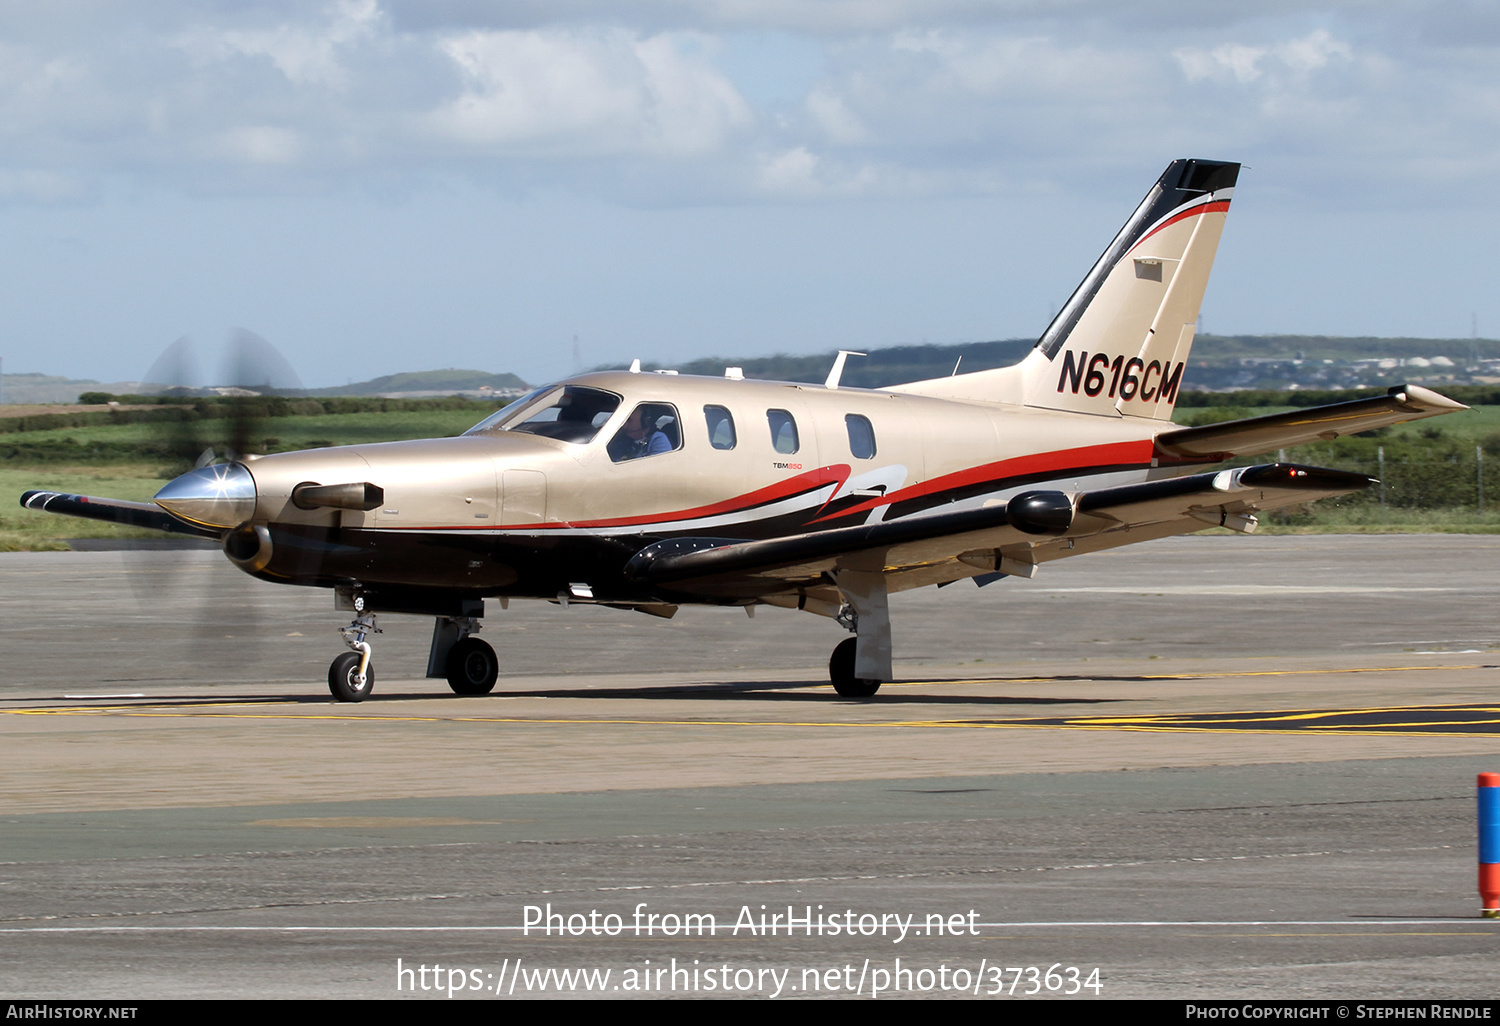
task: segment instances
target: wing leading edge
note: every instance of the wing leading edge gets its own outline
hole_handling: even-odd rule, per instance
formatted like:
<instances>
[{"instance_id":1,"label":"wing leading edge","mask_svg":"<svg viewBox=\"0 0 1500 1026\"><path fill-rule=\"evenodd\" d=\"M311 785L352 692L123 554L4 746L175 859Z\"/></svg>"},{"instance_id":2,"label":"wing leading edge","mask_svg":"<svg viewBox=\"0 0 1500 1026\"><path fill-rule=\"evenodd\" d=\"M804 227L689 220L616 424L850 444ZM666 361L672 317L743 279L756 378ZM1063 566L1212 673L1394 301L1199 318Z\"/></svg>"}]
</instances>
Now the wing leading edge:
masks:
<instances>
[{"instance_id":1,"label":"wing leading edge","mask_svg":"<svg viewBox=\"0 0 1500 1026\"><path fill-rule=\"evenodd\" d=\"M878 560L893 592L997 571L1029 577L1037 564L1062 557L1217 526L1252 532L1257 513L1362 490L1376 481L1365 475L1285 464L1271 464L1206 473L1069 495L1058 491L1033 491L1016 496L1006 504L767 540L688 538L667 539L640 550L626 566L627 576L670 592L707 596L748 598L825 584L830 573Z\"/></svg>"},{"instance_id":2,"label":"wing leading edge","mask_svg":"<svg viewBox=\"0 0 1500 1026\"><path fill-rule=\"evenodd\" d=\"M24 508L97 520L179 534L218 540L224 532L189 524L172 516L153 503L144 503L39 490L23 493L20 502Z\"/></svg>"}]
</instances>

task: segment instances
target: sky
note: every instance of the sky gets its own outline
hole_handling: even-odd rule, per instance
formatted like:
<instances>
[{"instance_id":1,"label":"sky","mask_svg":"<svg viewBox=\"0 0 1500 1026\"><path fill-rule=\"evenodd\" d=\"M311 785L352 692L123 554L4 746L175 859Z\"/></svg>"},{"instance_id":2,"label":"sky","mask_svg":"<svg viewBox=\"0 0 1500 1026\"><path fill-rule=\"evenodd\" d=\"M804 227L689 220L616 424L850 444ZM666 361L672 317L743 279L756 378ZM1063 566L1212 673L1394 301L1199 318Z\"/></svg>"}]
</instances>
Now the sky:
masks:
<instances>
[{"instance_id":1,"label":"sky","mask_svg":"<svg viewBox=\"0 0 1500 1026\"><path fill-rule=\"evenodd\" d=\"M183 335L210 350L236 328L275 344L309 388L440 366L514 372L536 384L597 364L1036 337L1170 159L1197 156L1245 163L1204 307L1205 332L1445 337L1500 335L1500 4L1462 0L1267 0L1254 4L1188 0L345 0L330 3L235 0L0 0L0 355L4 369L110 381L137 379Z\"/></svg>"}]
</instances>

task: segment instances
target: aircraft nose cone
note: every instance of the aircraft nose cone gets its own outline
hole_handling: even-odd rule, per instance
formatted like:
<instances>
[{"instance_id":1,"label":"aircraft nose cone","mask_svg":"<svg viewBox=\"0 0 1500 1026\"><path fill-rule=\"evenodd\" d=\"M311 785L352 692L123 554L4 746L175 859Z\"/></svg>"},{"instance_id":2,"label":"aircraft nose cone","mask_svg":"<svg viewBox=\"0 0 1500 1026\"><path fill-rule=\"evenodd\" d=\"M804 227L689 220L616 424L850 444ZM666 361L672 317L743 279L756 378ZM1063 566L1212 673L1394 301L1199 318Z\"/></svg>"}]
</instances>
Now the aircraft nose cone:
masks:
<instances>
[{"instance_id":1,"label":"aircraft nose cone","mask_svg":"<svg viewBox=\"0 0 1500 1026\"><path fill-rule=\"evenodd\" d=\"M228 463L197 468L172 480L154 496L153 501L173 515L191 523L218 528L233 528L250 519L255 510L257 494L253 477L242 463Z\"/></svg>"}]
</instances>

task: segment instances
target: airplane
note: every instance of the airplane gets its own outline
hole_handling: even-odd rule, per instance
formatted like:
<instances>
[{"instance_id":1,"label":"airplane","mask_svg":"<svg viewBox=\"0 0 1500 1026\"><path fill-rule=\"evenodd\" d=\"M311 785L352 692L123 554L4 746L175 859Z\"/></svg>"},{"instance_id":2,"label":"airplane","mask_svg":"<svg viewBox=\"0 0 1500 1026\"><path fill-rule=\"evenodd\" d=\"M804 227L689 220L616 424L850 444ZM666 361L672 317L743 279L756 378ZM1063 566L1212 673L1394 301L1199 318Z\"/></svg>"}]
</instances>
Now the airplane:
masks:
<instances>
[{"instance_id":1,"label":"airplane","mask_svg":"<svg viewBox=\"0 0 1500 1026\"><path fill-rule=\"evenodd\" d=\"M461 695L487 695L497 682L500 660L478 633L488 600L534 599L596 604L670 618L683 604L797 609L829 618L853 634L833 648L828 674L838 696L867 699L893 677L889 594L919 587L1033 577L1050 561L1213 527L1252 532L1259 513L1367 488L1375 479L1360 474L1280 463L1214 468L1236 458L1465 409L1464 405L1413 384L1354 401L1197 427L1172 424L1202 299L1239 172L1238 163L1180 158L1167 167L1021 363L875 389L842 387L843 351L822 386L746 379L732 367L720 378L632 370L588 373L535 389L457 437L346 446L238 458L197 467L166 484L150 504L31 490L20 501L29 508L215 539L236 568L266 581L333 589L336 609L354 613L327 679L334 699L361 702L375 685L369 637L379 631L377 613L429 615L435 620L426 673Z\"/></svg>"}]
</instances>

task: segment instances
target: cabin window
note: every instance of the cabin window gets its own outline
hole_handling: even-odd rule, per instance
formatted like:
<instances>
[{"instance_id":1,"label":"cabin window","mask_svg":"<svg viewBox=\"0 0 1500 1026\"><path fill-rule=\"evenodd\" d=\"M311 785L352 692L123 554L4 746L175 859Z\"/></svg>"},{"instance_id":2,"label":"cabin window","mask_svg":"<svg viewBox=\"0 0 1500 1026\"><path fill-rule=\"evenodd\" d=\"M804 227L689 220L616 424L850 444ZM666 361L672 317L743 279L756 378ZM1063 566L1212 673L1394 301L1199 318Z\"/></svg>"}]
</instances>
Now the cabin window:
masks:
<instances>
[{"instance_id":1,"label":"cabin window","mask_svg":"<svg viewBox=\"0 0 1500 1026\"><path fill-rule=\"evenodd\" d=\"M857 459L872 459L876 453L876 443L872 423L862 415L849 414L845 418L851 454Z\"/></svg>"},{"instance_id":2,"label":"cabin window","mask_svg":"<svg viewBox=\"0 0 1500 1026\"><path fill-rule=\"evenodd\" d=\"M665 403L642 403L635 408L607 446L611 460L618 463L681 449L681 434L676 407Z\"/></svg>"},{"instance_id":3,"label":"cabin window","mask_svg":"<svg viewBox=\"0 0 1500 1026\"><path fill-rule=\"evenodd\" d=\"M800 446L797 426L791 413L783 409L770 409L767 413L772 443L776 452L784 454L792 454L797 452Z\"/></svg>"},{"instance_id":4,"label":"cabin window","mask_svg":"<svg viewBox=\"0 0 1500 1026\"><path fill-rule=\"evenodd\" d=\"M725 450L734 449L737 441L732 414L725 407L714 405L704 406L704 411L711 445L714 449Z\"/></svg>"},{"instance_id":5,"label":"cabin window","mask_svg":"<svg viewBox=\"0 0 1500 1026\"><path fill-rule=\"evenodd\" d=\"M547 385L533 390L486 417L464 433L467 434L488 433L498 429L498 425L514 418L520 411L529 407L540 397L549 391Z\"/></svg>"},{"instance_id":6,"label":"cabin window","mask_svg":"<svg viewBox=\"0 0 1500 1026\"><path fill-rule=\"evenodd\" d=\"M620 405L620 398L612 393L589 387L569 385L548 391L538 390L500 410L469 430L468 434L485 434L506 431L532 434L571 443L582 444L591 441Z\"/></svg>"}]
</instances>

